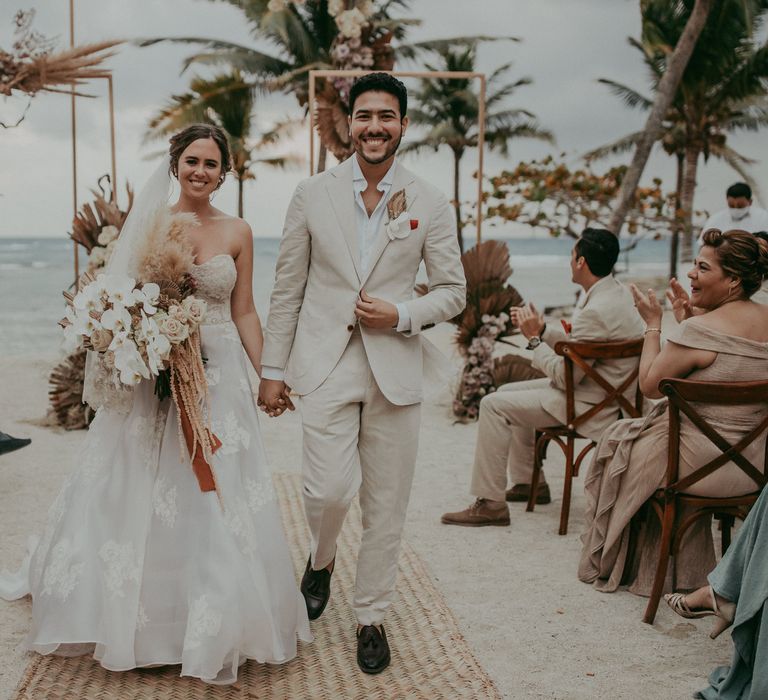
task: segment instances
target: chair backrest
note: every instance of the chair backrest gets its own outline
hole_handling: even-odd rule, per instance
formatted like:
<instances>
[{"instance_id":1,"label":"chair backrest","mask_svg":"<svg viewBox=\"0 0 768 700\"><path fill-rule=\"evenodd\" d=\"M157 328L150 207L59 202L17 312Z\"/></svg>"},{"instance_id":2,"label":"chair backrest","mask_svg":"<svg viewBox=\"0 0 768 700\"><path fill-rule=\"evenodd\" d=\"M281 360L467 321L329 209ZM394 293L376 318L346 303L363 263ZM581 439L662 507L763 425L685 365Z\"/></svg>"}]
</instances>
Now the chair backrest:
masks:
<instances>
[{"instance_id":1,"label":"chair backrest","mask_svg":"<svg viewBox=\"0 0 768 700\"><path fill-rule=\"evenodd\" d=\"M594 342L559 341L555 346L555 352L564 357L566 385L566 414L568 427L574 430L609 406L616 404L625 417L639 417L642 413L643 396L637 384L634 405L627 400L624 394L637 380L639 372L639 358L642 352L644 338L637 338L623 341ZM574 365L577 366L605 392L605 397L582 414L575 415L575 398ZM589 362L593 360L628 359L637 357L638 361L632 372L627 375L619 386L614 386Z\"/></svg>"},{"instance_id":2,"label":"chair backrest","mask_svg":"<svg viewBox=\"0 0 768 700\"><path fill-rule=\"evenodd\" d=\"M669 430L669 448L665 488L666 492L683 492L727 463L733 462L755 482L757 490L762 489L768 481L765 472L768 456L768 439L766 443L763 467L759 468L742 455L742 451L768 429L768 414L734 445L720 435L716 428L703 417L691 403L725 406L768 404L768 381L740 382L709 382L681 379L666 378L661 380L658 390L668 398ZM721 450L721 454L681 479L679 475L680 441L680 412L686 415L705 437Z\"/></svg>"}]
</instances>

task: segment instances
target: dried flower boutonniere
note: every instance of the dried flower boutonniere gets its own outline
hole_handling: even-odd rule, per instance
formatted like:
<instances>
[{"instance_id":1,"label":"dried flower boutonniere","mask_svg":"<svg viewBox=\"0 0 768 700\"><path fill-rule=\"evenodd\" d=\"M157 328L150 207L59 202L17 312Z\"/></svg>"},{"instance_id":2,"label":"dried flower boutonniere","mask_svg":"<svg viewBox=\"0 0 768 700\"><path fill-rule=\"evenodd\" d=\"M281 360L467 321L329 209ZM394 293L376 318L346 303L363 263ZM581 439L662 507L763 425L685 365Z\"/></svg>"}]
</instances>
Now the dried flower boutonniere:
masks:
<instances>
[{"instance_id":1,"label":"dried flower boutonniere","mask_svg":"<svg viewBox=\"0 0 768 700\"><path fill-rule=\"evenodd\" d=\"M386 233L390 240L401 239L406 238L414 230L418 227L418 220L411 219L406 204L406 194L404 188L393 194L387 203L388 220L385 226Z\"/></svg>"}]
</instances>

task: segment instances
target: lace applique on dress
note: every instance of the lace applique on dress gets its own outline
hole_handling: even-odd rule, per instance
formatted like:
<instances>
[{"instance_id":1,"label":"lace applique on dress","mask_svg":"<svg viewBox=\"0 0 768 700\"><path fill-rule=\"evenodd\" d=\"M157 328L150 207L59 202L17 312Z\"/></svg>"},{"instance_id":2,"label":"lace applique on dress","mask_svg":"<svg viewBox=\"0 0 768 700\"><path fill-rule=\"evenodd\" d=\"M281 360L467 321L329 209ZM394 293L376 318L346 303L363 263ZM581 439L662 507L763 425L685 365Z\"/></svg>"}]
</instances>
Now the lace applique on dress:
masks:
<instances>
[{"instance_id":1,"label":"lace applique on dress","mask_svg":"<svg viewBox=\"0 0 768 700\"><path fill-rule=\"evenodd\" d=\"M273 485L271 480L266 479L262 481L257 481L250 478L245 478L245 487L247 498L248 506L251 512L255 513L259 511L268 503L274 501L276 497Z\"/></svg>"},{"instance_id":2,"label":"lace applique on dress","mask_svg":"<svg viewBox=\"0 0 768 700\"><path fill-rule=\"evenodd\" d=\"M212 430L218 436L222 443L220 450L221 454L232 454L243 448L248 449L250 444L250 433L238 423L237 418L234 411L229 411L222 421L212 421Z\"/></svg>"},{"instance_id":3,"label":"lace applique on dress","mask_svg":"<svg viewBox=\"0 0 768 700\"><path fill-rule=\"evenodd\" d=\"M221 368L216 366L212 366L209 362L205 367L205 376L207 383L209 387L215 386L219 383L221 376Z\"/></svg>"},{"instance_id":4,"label":"lace applique on dress","mask_svg":"<svg viewBox=\"0 0 768 700\"><path fill-rule=\"evenodd\" d=\"M129 581L139 584L141 569L133 543L119 544L111 539L100 548L99 555L105 565L104 576L107 587L114 597L125 597L124 584Z\"/></svg>"},{"instance_id":5,"label":"lace applique on dress","mask_svg":"<svg viewBox=\"0 0 768 700\"><path fill-rule=\"evenodd\" d=\"M138 607L136 623L136 631L140 631L144 629L147 625L149 623L149 619L144 608L143 604L139 601Z\"/></svg>"},{"instance_id":6,"label":"lace applique on dress","mask_svg":"<svg viewBox=\"0 0 768 700\"><path fill-rule=\"evenodd\" d=\"M163 478L159 477L156 482L153 491L153 506L154 512L165 525L172 528L175 524L176 517L178 512L176 500L177 492L176 486L169 487Z\"/></svg>"},{"instance_id":7,"label":"lace applique on dress","mask_svg":"<svg viewBox=\"0 0 768 700\"><path fill-rule=\"evenodd\" d=\"M74 556L74 549L69 539L64 538L57 543L53 549L50 562L43 572L43 585L42 594L54 596L65 602L76 586L84 567L83 563L71 563Z\"/></svg>"},{"instance_id":8,"label":"lace applique on dress","mask_svg":"<svg viewBox=\"0 0 768 700\"><path fill-rule=\"evenodd\" d=\"M201 646L204 637L215 637L218 633L220 629L222 621L222 616L221 612L212 609L208 601L208 597L205 594L195 600L190 607L188 626L183 646L185 650L197 649Z\"/></svg>"}]
</instances>

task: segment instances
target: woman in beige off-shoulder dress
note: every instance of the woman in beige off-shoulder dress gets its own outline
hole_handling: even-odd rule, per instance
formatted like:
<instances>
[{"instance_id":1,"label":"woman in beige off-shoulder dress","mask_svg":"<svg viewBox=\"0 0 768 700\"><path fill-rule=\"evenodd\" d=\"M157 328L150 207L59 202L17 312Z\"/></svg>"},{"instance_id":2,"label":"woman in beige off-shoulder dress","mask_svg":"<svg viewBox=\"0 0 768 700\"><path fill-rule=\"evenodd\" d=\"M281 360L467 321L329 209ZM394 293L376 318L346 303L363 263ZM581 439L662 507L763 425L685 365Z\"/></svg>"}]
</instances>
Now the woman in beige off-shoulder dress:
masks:
<instances>
[{"instance_id":1,"label":"woman in beige off-shoulder dress","mask_svg":"<svg viewBox=\"0 0 768 700\"><path fill-rule=\"evenodd\" d=\"M706 381L746 381L767 379L768 371L768 306L749 301L768 271L768 244L746 232L709 230L704 234L702 247L689 275L692 291L690 299L674 279L669 294L680 323L670 330L663 348L660 339L662 310L652 291L646 296L633 287L636 305L647 326L640 366L640 386L646 398L661 398L657 385L664 376ZM668 419L665 401L661 401L644 418L620 420L606 430L598 444L585 484L586 520L578 577L604 592L611 592L626 583L633 594L649 595L656 567L660 527L656 517L632 520L653 492L663 485L667 462ZM702 519L688 531L677 560L676 580L678 589L693 589L706 584L706 575L714 567L715 557L709 519ZM700 406L697 410L731 442L735 442L764 418L768 408ZM741 495L756 490L756 484L736 466L730 463L690 488L693 494L717 496ZM681 423L680 474L690 473L720 453L684 416ZM764 470L765 437L745 449L744 456Z\"/></svg>"}]
</instances>

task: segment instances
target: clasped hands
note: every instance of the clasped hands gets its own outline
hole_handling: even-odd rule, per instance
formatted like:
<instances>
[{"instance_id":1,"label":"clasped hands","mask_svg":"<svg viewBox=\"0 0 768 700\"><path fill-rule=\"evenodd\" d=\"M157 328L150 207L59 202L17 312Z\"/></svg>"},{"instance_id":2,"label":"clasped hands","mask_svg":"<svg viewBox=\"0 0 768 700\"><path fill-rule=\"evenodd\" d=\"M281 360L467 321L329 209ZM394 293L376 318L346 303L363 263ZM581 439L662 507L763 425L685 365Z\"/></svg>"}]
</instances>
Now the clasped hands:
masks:
<instances>
[{"instance_id":1,"label":"clasped hands","mask_svg":"<svg viewBox=\"0 0 768 700\"><path fill-rule=\"evenodd\" d=\"M286 410L295 410L295 407L290 397L290 388L281 380L273 380L262 378L259 385L257 404L262 411L266 413L271 417L276 417L281 415Z\"/></svg>"}]
</instances>

